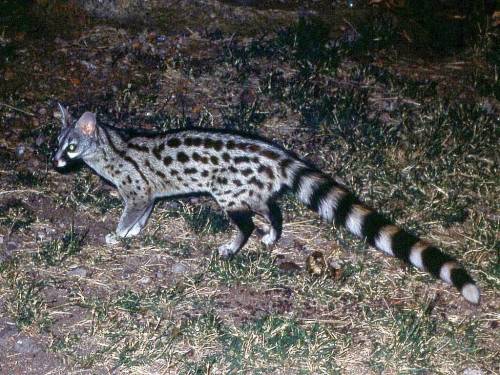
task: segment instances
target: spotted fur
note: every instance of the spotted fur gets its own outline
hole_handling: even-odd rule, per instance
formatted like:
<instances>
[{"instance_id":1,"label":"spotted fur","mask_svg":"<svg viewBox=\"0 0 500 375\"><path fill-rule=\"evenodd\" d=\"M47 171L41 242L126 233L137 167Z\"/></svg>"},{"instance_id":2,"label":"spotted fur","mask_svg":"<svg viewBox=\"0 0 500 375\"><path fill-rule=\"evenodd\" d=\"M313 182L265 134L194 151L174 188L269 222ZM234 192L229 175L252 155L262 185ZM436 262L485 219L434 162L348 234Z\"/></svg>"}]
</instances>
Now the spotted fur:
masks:
<instances>
[{"instance_id":1,"label":"spotted fur","mask_svg":"<svg viewBox=\"0 0 500 375\"><path fill-rule=\"evenodd\" d=\"M385 217L363 203L343 185L282 148L262 139L220 130L206 129L177 130L161 134L129 135L122 130L97 124L95 115L87 112L75 123L66 110L60 106L63 125L54 161L58 167L64 167L69 160L81 159L100 175L115 185L124 201L125 207L115 233L105 237L108 243L116 242L116 238L137 235L144 226L153 208L155 200L159 198L198 193L211 195L225 211L238 230L231 242L219 247L219 254L224 257L231 257L244 246L254 230L252 216L256 214L264 218L270 225L270 230L261 240L267 245L271 245L280 239L282 228L282 216L276 200L284 190L291 190L299 200L315 211L327 222L346 227L349 231L383 252L413 265L458 288L466 299L473 303L479 303L480 293L472 278L456 260L428 242L396 226Z\"/></svg>"}]
</instances>

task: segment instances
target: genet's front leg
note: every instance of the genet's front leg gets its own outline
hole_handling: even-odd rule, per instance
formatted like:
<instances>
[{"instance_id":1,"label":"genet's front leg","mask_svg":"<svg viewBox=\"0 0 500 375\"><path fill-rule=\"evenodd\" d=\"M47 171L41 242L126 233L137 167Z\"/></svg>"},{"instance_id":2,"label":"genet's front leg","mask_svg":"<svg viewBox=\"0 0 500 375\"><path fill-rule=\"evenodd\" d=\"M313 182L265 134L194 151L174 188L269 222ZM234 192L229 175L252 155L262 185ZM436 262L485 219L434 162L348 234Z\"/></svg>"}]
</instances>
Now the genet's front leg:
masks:
<instances>
[{"instance_id":1,"label":"genet's front leg","mask_svg":"<svg viewBox=\"0 0 500 375\"><path fill-rule=\"evenodd\" d=\"M145 225L154 205L154 201L147 201L139 202L130 200L125 203L125 208L122 214L115 233L111 233L106 236L106 243L111 244L117 243L120 237L131 237L137 235Z\"/></svg>"}]
</instances>

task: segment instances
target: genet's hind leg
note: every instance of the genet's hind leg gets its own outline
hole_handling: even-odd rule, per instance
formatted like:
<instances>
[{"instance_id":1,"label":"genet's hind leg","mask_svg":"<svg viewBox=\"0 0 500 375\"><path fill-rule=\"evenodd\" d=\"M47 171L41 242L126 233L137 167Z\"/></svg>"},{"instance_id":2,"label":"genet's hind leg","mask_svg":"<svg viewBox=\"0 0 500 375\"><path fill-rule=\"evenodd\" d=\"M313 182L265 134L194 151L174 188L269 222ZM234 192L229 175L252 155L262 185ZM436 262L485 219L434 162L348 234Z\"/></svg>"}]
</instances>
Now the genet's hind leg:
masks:
<instances>
[{"instance_id":1,"label":"genet's hind leg","mask_svg":"<svg viewBox=\"0 0 500 375\"><path fill-rule=\"evenodd\" d=\"M277 203L273 201L269 201L267 206L261 209L254 211L263 217L268 223L270 227L269 232L263 236L261 240L266 246L270 246L274 244L278 241L281 236L282 232L282 222L283 220L281 211Z\"/></svg>"},{"instance_id":2,"label":"genet's hind leg","mask_svg":"<svg viewBox=\"0 0 500 375\"><path fill-rule=\"evenodd\" d=\"M245 245L253 231L255 227L252 218L252 212L245 210L236 210L232 211L226 211L231 221L237 228L238 232L231 242L223 245L219 247L218 251L220 256L224 258L228 258L234 255Z\"/></svg>"}]
</instances>

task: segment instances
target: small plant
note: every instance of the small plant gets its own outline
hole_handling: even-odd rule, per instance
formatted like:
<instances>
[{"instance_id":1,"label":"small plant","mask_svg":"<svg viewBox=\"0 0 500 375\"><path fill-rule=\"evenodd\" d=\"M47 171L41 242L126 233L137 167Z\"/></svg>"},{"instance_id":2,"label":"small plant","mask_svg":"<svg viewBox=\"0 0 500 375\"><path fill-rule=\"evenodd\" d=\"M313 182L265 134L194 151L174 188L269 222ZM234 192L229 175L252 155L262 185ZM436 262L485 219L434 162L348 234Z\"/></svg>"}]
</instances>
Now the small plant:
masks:
<instances>
[{"instance_id":1,"label":"small plant","mask_svg":"<svg viewBox=\"0 0 500 375\"><path fill-rule=\"evenodd\" d=\"M14 318L18 327L21 328L37 324L42 330L50 324L50 320L46 311L47 307L42 292L41 292L45 284L41 281L36 281L32 279L17 277L13 282L12 288L13 290L13 294L6 305L7 309Z\"/></svg>"},{"instance_id":2,"label":"small plant","mask_svg":"<svg viewBox=\"0 0 500 375\"><path fill-rule=\"evenodd\" d=\"M42 244L40 250L33 255L33 260L38 263L43 263L48 266L53 266L61 264L66 259L71 256L80 252L82 246L86 235L86 233L79 233L75 231L73 226L71 226L70 231L63 235L62 238L53 240Z\"/></svg>"},{"instance_id":3,"label":"small plant","mask_svg":"<svg viewBox=\"0 0 500 375\"><path fill-rule=\"evenodd\" d=\"M8 227L11 232L13 232L21 229L28 228L35 220L32 210L25 205L22 201L15 199L17 200L12 200L3 205L0 205L0 225Z\"/></svg>"}]
</instances>

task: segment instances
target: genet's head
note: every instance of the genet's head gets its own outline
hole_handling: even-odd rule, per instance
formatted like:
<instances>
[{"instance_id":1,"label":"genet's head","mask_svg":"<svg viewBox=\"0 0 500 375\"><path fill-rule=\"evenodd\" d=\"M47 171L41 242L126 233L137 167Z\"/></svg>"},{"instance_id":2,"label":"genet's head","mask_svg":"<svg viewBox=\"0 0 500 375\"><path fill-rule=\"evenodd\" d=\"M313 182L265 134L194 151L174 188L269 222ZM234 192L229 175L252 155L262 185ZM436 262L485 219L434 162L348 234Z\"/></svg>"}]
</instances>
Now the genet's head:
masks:
<instances>
[{"instance_id":1,"label":"genet's head","mask_svg":"<svg viewBox=\"0 0 500 375\"><path fill-rule=\"evenodd\" d=\"M62 168L66 166L68 162L81 159L94 151L96 143L96 117L94 113L86 112L75 122L67 110L60 104L58 104L61 115L62 126L61 131L58 137L58 147L54 154L52 161L57 168Z\"/></svg>"}]
</instances>

